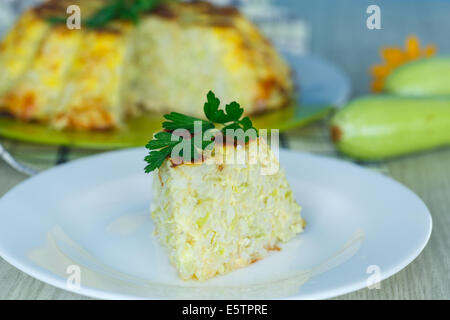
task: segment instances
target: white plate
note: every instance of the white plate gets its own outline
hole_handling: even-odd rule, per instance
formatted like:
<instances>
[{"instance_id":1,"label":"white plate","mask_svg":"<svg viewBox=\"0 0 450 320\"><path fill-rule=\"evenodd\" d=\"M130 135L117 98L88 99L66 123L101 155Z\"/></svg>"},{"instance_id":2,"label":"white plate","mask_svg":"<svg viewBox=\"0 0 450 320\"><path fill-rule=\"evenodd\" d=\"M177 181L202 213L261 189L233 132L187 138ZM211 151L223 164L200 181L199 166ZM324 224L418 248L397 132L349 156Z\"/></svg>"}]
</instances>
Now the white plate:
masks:
<instances>
[{"instance_id":1,"label":"white plate","mask_svg":"<svg viewBox=\"0 0 450 320\"><path fill-rule=\"evenodd\" d=\"M351 83L346 73L342 71L339 67L320 57L311 55L295 56L284 54L286 58L294 71L295 82L299 84L300 98L300 105L316 106L330 105L339 108L346 104L351 92Z\"/></svg>"},{"instance_id":2,"label":"white plate","mask_svg":"<svg viewBox=\"0 0 450 320\"><path fill-rule=\"evenodd\" d=\"M193 281L186 282L179 279L164 252L152 235L152 222L148 211L150 200L151 176L143 173L145 149L131 149L96 155L53 168L27 180L14 188L0 199L0 255L11 264L34 277L55 286L89 296L103 298L328 298L363 288L372 279L385 279L408 265L425 247L431 232L431 217L424 203L412 192L398 183L382 175L346 162L309 154L281 150L280 158L297 200L303 207L303 215L307 222L305 232L283 246L282 250L246 268L201 283ZM79 274L81 282L80 288L75 284Z\"/></svg>"}]
</instances>

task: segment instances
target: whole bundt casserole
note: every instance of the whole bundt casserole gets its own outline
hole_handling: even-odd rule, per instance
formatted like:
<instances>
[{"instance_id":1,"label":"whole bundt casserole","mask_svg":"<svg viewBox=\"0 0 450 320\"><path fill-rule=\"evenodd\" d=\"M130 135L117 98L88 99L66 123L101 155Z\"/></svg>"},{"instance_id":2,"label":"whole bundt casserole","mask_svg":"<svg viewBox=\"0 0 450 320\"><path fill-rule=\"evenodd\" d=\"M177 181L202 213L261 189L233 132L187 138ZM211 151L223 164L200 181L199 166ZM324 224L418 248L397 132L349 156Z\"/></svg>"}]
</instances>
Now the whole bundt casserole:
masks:
<instances>
[{"instance_id":1,"label":"whole bundt casserole","mask_svg":"<svg viewBox=\"0 0 450 320\"><path fill-rule=\"evenodd\" d=\"M49 17L66 17L66 7L75 3L80 6L82 18L100 10L106 1L99 0L51 0L25 12L5 37L0 45L0 112L7 113L23 120L44 122L61 129L111 129L120 127L126 118L146 111L161 112L174 111L201 117L203 113L202 106L205 94L211 89L226 101L239 101L248 114L280 108L287 104L292 96L293 86L289 67L269 42L250 21L232 7L218 7L202 2L163 2L155 8L141 15L139 23L135 24L129 21L115 20L99 28L91 28L83 25L80 29L69 30L64 23L50 23Z\"/></svg>"}]
</instances>

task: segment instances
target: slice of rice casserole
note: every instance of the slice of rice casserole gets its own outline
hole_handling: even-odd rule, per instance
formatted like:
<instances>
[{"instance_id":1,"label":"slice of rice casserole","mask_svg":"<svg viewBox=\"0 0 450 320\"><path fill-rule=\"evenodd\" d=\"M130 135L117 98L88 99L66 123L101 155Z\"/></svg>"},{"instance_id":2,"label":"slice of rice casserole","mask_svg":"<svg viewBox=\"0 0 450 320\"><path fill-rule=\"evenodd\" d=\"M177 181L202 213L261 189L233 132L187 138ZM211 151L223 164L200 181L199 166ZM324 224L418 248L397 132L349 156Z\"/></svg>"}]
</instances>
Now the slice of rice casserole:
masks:
<instances>
[{"instance_id":1,"label":"slice of rice casserole","mask_svg":"<svg viewBox=\"0 0 450 320\"><path fill-rule=\"evenodd\" d=\"M200 163L174 164L174 159L168 158L154 174L153 188L152 215L155 226L155 234L162 245L166 248L171 262L176 268L181 278L203 280L241 268L267 256L270 250L279 250L278 243L290 240L303 230L305 223L300 214L301 207L296 203L283 171L279 167L277 158L262 138L250 140L244 147L229 146L214 149L214 159L208 159ZM233 159L233 154L243 161L230 164L216 159Z\"/></svg>"}]
</instances>

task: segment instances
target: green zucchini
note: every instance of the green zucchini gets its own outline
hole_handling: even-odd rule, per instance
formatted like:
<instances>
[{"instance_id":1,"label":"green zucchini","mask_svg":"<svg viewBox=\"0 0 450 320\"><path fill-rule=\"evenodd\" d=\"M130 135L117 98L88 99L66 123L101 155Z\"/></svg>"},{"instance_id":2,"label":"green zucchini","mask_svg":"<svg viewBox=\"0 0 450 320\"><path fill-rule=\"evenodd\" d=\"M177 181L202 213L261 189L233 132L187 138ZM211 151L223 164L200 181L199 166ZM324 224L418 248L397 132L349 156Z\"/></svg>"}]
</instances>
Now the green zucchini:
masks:
<instances>
[{"instance_id":1,"label":"green zucchini","mask_svg":"<svg viewBox=\"0 0 450 320\"><path fill-rule=\"evenodd\" d=\"M384 92L392 94L410 96L415 96L450 95L450 56L440 56L432 58L426 58L410 62L394 70L386 79L384 87Z\"/></svg>"},{"instance_id":2,"label":"green zucchini","mask_svg":"<svg viewBox=\"0 0 450 320\"><path fill-rule=\"evenodd\" d=\"M339 151L351 157L363 160L376 160L446 145L450 145L450 98L416 98L380 95L382 96L368 96L356 99L351 102L345 107L336 112L331 121L331 135Z\"/></svg>"}]
</instances>

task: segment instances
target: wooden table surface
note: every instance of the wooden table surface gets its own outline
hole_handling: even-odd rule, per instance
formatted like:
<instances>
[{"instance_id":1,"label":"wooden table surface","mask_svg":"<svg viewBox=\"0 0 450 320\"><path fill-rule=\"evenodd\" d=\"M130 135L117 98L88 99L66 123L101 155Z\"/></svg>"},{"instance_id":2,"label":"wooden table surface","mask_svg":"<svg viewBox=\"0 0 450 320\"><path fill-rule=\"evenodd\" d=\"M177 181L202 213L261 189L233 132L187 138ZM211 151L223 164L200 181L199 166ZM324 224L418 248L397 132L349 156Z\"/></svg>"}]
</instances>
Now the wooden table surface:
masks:
<instances>
[{"instance_id":1,"label":"wooden table surface","mask_svg":"<svg viewBox=\"0 0 450 320\"><path fill-rule=\"evenodd\" d=\"M448 41L450 2L440 1L395 1L331 0L297 1L279 0L279 3L290 2L294 12L308 22L312 29L310 48L311 52L322 56L338 65L350 75L354 88L354 95L366 94L369 83L367 68L378 61L378 48L383 45L402 44L406 35L415 33L426 43L435 43L442 53L450 53L450 41ZM390 176L407 186L419 195L427 205L433 215L433 230L430 241L420 256L402 271L382 282L380 289L365 289L336 298L339 299L450 299L450 148L446 148L386 161L382 165ZM0 258L0 299L89 299L48 285L21 272ZM311 151L310 147L304 148L309 138L318 130L326 131L326 123L293 130L285 134L287 146L293 149ZM0 161L0 197L12 187L26 178ZM365 25L366 9L369 4L378 4L382 11L382 30L368 30ZM330 144L326 137L323 145ZM321 145L317 146L319 153Z\"/></svg>"}]
</instances>

